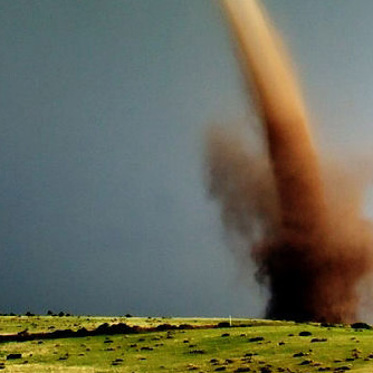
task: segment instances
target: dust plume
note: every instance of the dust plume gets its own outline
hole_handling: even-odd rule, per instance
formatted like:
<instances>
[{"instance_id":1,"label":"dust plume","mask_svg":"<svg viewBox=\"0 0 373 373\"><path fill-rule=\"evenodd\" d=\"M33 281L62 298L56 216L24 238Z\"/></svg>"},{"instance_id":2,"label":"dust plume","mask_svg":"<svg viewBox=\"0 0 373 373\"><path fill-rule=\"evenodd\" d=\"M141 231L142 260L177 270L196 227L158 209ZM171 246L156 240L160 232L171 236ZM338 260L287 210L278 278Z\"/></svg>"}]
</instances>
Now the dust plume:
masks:
<instances>
[{"instance_id":1,"label":"dust plume","mask_svg":"<svg viewBox=\"0 0 373 373\"><path fill-rule=\"evenodd\" d=\"M267 309L267 317L302 321L309 320L335 322L351 322L356 319L359 305L359 295L358 288L361 282L373 269L373 230L370 222L363 219L362 214L363 193L366 186L366 179L358 177L339 162L326 162L316 145L308 122L308 118L293 71L278 37L264 12L254 0L223 0L222 2L235 43L243 79L251 96L264 130L265 150L260 154L252 152L249 146L241 138L217 129L210 131L208 142L208 158L211 194L221 202L223 220L229 232L236 234L244 240L246 247L243 254L249 253L258 266L258 278L270 289L270 297Z\"/></svg>"}]
</instances>

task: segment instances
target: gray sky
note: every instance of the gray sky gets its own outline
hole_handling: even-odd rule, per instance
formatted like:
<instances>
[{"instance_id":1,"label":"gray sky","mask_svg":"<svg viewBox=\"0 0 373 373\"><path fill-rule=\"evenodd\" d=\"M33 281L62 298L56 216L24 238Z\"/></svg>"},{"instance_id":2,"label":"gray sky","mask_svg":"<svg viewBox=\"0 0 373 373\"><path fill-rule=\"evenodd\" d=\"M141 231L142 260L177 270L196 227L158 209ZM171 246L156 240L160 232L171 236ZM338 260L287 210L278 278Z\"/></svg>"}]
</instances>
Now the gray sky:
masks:
<instances>
[{"instance_id":1,"label":"gray sky","mask_svg":"<svg viewBox=\"0 0 373 373\"><path fill-rule=\"evenodd\" d=\"M233 257L225 245L217 207L207 196L204 183L203 137L211 122L233 122L245 116L246 108L234 57L216 0L109 0L103 1L53 0L2 0L0 4L0 132L1 136L0 213L0 284L2 291L0 312L45 312L49 309L85 314L116 314L202 316L261 316L265 302L265 294L252 280L253 268L248 268L248 277L243 282ZM322 143L345 149L369 150L373 139L373 55L372 0L280 0L265 0L265 5L285 38L296 63L311 116L318 128ZM373 207L366 211L372 216Z\"/></svg>"}]
</instances>

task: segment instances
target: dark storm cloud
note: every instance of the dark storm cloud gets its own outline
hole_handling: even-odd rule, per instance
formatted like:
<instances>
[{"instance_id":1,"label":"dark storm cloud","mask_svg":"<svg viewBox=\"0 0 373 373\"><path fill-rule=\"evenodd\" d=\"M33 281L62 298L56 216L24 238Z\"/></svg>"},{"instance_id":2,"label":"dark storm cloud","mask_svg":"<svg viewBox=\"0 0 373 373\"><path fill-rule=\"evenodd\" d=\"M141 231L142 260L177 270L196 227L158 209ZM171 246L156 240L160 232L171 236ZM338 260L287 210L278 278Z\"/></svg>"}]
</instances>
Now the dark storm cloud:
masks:
<instances>
[{"instance_id":1,"label":"dark storm cloud","mask_svg":"<svg viewBox=\"0 0 373 373\"><path fill-rule=\"evenodd\" d=\"M203 0L49 1L5 0L0 3L0 164L0 284L2 291L1 312L44 312L48 309L67 309L72 312L118 314L128 312L146 314L210 315L241 314L258 316L263 305L256 286L249 282L249 294L244 287L237 287L235 266L221 239L221 229L216 207L208 200L204 188L203 139L206 126L217 119L227 123L245 116L245 99L241 91L233 55L215 1ZM359 6L346 0L340 1L337 10L320 0L305 5L295 0L266 0L266 4L275 14L303 70L310 104L318 117L328 119L330 134L342 133L341 142L368 137L368 132L352 131L349 127L357 109L361 120L356 125L361 131L371 120L372 114L362 109L372 107L365 103L338 116L342 90L348 87L350 97L359 95L359 74L370 72L370 51L359 48L370 40L370 1L359 0ZM362 64L339 64L348 49ZM341 46L335 36L347 30L351 33ZM325 55L335 46L331 67L325 65ZM369 102L369 94L362 98Z\"/></svg>"},{"instance_id":2,"label":"dark storm cloud","mask_svg":"<svg viewBox=\"0 0 373 373\"><path fill-rule=\"evenodd\" d=\"M49 309L67 309L73 312L117 314L129 312L145 314L226 314L232 309L244 313L244 303L234 295L227 295L227 300L218 299L220 291L228 293L232 276L224 263L223 245L219 241L219 226L205 197L201 158L203 128L222 96L218 91L218 69L210 69L211 64L224 69L231 57L220 57L225 41L215 19L218 14L211 3L196 1L130 1L122 2L36 1L6 1L1 4L0 20L1 26L0 112L2 145L0 151L2 166L0 189L1 286L3 294L0 310L4 312L45 311Z\"/></svg>"}]
</instances>

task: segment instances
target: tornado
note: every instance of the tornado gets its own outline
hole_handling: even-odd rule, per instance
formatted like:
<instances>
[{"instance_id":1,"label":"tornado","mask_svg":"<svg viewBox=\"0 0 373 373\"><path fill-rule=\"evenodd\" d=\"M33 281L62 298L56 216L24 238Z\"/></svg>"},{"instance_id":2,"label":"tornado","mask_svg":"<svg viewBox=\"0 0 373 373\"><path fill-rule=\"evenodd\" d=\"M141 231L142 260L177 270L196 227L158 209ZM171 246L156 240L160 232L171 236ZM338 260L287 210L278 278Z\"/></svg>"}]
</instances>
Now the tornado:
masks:
<instances>
[{"instance_id":1,"label":"tornado","mask_svg":"<svg viewBox=\"0 0 373 373\"><path fill-rule=\"evenodd\" d=\"M372 224L362 216L362 196L365 185L346 172L340 170L344 167L328 167L315 142L299 86L286 50L265 11L256 0L222 0L221 4L232 40L246 91L255 108L262 125L266 156L259 160L245 151L245 144L239 139L235 139L223 131L211 131L208 143L208 158L211 194L221 202L223 220L228 229L237 231L245 240L242 256L250 255L258 266L257 278L268 287L270 294L266 314L268 318L302 321L353 322L358 318L361 283L373 270L372 241Z\"/></svg>"}]
</instances>

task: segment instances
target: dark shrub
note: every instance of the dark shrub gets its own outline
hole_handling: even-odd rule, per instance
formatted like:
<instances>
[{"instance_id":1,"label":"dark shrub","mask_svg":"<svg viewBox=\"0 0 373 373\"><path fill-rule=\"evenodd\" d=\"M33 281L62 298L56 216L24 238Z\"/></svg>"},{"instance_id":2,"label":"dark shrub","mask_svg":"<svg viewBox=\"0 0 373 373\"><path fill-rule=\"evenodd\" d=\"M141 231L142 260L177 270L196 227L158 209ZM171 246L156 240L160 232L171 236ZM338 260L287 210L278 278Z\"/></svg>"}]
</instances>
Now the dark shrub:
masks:
<instances>
[{"instance_id":1,"label":"dark shrub","mask_svg":"<svg viewBox=\"0 0 373 373\"><path fill-rule=\"evenodd\" d=\"M249 342L257 342L265 340L263 339L265 338L260 336L258 337L254 337L249 339Z\"/></svg>"},{"instance_id":2,"label":"dark shrub","mask_svg":"<svg viewBox=\"0 0 373 373\"><path fill-rule=\"evenodd\" d=\"M160 331L170 330L177 329L177 326L168 324L161 324L157 326L156 329Z\"/></svg>"},{"instance_id":3,"label":"dark shrub","mask_svg":"<svg viewBox=\"0 0 373 373\"><path fill-rule=\"evenodd\" d=\"M299 333L299 336L310 336L313 334L311 332L307 331L303 331Z\"/></svg>"},{"instance_id":4,"label":"dark shrub","mask_svg":"<svg viewBox=\"0 0 373 373\"><path fill-rule=\"evenodd\" d=\"M182 330L187 329L193 329L193 326L189 324L180 324L178 328Z\"/></svg>"},{"instance_id":5,"label":"dark shrub","mask_svg":"<svg viewBox=\"0 0 373 373\"><path fill-rule=\"evenodd\" d=\"M230 326L229 322L221 322L219 323L218 323L217 327L221 328L230 327Z\"/></svg>"},{"instance_id":6,"label":"dark shrub","mask_svg":"<svg viewBox=\"0 0 373 373\"><path fill-rule=\"evenodd\" d=\"M362 322L358 322L351 325L351 327L355 329L372 329L372 327L368 324Z\"/></svg>"}]
</instances>

